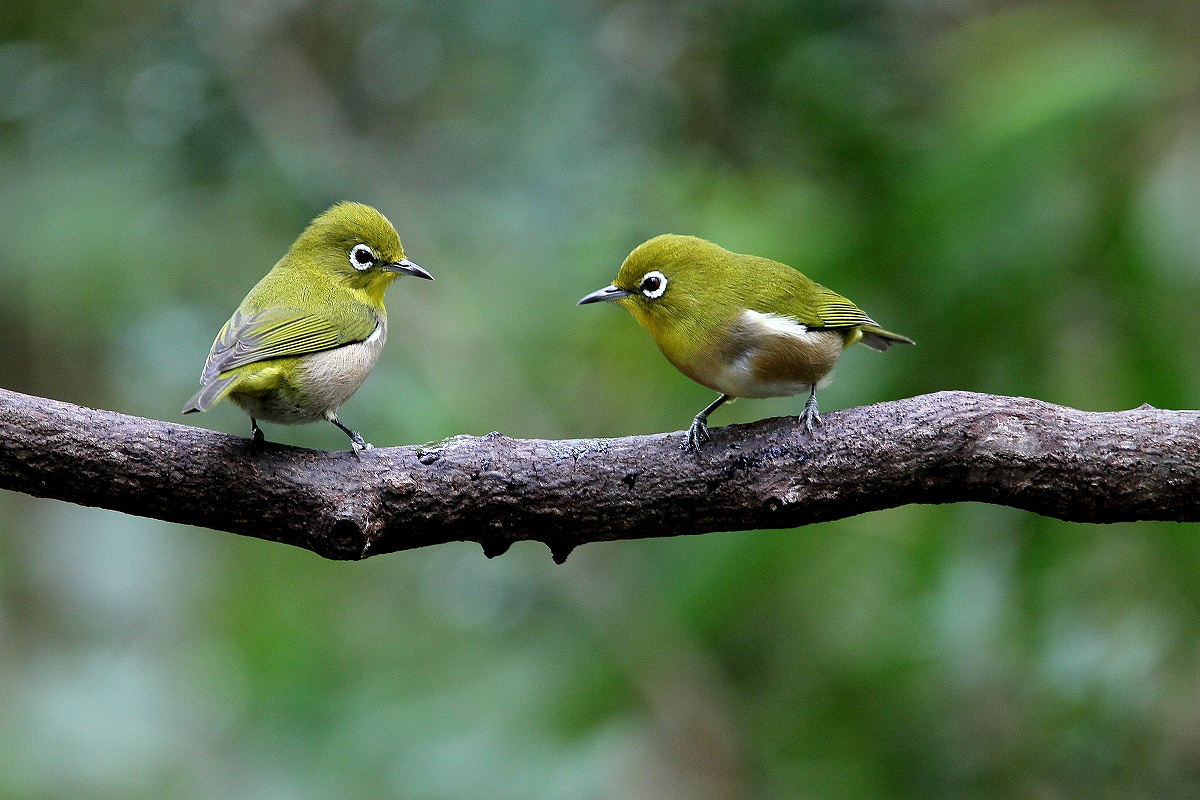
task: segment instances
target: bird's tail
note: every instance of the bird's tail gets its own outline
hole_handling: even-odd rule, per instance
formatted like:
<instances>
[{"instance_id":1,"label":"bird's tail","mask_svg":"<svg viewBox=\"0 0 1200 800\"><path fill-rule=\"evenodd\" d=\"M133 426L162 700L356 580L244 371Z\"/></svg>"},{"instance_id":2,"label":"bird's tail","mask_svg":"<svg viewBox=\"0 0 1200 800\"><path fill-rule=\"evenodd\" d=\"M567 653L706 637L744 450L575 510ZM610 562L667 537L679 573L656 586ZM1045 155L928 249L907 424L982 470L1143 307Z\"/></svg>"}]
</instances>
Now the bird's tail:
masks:
<instances>
[{"instance_id":1,"label":"bird's tail","mask_svg":"<svg viewBox=\"0 0 1200 800\"><path fill-rule=\"evenodd\" d=\"M183 408L183 414L206 411L222 399L233 389L238 377L236 374L218 378L207 384L188 401Z\"/></svg>"},{"instance_id":2,"label":"bird's tail","mask_svg":"<svg viewBox=\"0 0 1200 800\"><path fill-rule=\"evenodd\" d=\"M890 332L876 325L864 325L859 328L861 335L861 343L878 351L885 351L895 343L916 344L913 340L901 335Z\"/></svg>"}]
</instances>

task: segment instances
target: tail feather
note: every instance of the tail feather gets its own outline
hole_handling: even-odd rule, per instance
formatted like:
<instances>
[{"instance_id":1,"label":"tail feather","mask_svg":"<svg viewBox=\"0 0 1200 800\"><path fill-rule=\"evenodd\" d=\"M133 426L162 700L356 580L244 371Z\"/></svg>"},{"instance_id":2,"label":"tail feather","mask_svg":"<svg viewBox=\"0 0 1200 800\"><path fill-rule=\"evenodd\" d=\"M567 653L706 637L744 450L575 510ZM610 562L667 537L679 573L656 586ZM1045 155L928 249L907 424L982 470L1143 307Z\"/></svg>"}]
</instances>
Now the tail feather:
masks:
<instances>
[{"instance_id":1,"label":"tail feather","mask_svg":"<svg viewBox=\"0 0 1200 800\"><path fill-rule=\"evenodd\" d=\"M913 340L901 335L893 333L876 326L863 326L859 329L862 335L861 343L878 351L886 351L895 343L916 344Z\"/></svg>"},{"instance_id":2,"label":"tail feather","mask_svg":"<svg viewBox=\"0 0 1200 800\"><path fill-rule=\"evenodd\" d=\"M204 386L184 405L182 413L186 414L206 411L226 396L233 388L238 376L233 374L223 378L217 378Z\"/></svg>"}]
</instances>

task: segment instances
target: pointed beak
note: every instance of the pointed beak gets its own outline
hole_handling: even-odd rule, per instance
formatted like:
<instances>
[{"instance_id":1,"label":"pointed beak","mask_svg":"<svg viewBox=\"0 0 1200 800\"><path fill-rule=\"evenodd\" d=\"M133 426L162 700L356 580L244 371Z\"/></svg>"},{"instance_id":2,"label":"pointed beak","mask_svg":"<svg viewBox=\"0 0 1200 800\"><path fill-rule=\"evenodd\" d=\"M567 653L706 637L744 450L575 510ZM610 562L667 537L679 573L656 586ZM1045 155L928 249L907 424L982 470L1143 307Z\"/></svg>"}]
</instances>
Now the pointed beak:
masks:
<instances>
[{"instance_id":1,"label":"pointed beak","mask_svg":"<svg viewBox=\"0 0 1200 800\"><path fill-rule=\"evenodd\" d=\"M604 301L613 301L623 299L631 296L631 293L620 288L614 285L610 285L586 295L577 303L580 305Z\"/></svg>"},{"instance_id":2,"label":"pointed beak","mask_svg":"<svg viewBox=\"0 0 1200 800\"><path fill-rule=\"evenodd\" d=\"M428 272L416 264L406 259L402 259L395 263L383 265L383 269L392 272L409 275L429 280L434 280L433 276Z\"/></svg>"}]
</instances>

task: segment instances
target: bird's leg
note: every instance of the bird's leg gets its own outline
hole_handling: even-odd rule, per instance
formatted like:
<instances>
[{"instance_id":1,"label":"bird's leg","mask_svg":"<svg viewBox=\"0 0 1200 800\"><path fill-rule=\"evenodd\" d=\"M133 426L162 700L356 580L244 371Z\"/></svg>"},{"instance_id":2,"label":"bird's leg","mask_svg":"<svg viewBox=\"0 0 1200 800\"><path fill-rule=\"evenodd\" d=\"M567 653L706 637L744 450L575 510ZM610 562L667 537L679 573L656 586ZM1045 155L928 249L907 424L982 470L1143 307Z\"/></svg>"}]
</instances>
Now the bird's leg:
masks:
<instances>
[{"instance_id":1,"label":"bird's leg","mask_svg":"<svg viewBox=\"0 0 1200 800\"><path fill-rule=\"evenodd\" d=\"M710 437L708 432L707 419L710 414L731 398L723 393L719 398L710 404L695 416L682 449L688 452L698 452L703 444L708 441Z\"/></svg>"},{"instance_id":2,"label":"bird's leg","mask_svg":"<svg viewBox=\"0 0 1200 800\"><path fill-rule=\"evenodd\" d=\"M251 417L252 431L252 437L255 445L261 444L265 442L265 436L260 427L259 427L255 418Z\"/></svg>"},{"instance_id":3,"label":"bird's leg","mask_svg":"<svg viewBox=\"0 0 1200 800\"><path fill-rule=\"evenodd\" d=\"M814 425L824 425L819 414L815 393L816 386L815 383L811 387L809 397L799 418L811 438L814 434Z\"/></svg>"},{"instance_id":4,"label":"bird's leg","mask_svg":"<svg viewBox=\"0 0 1200 800\"><path fill-rule=\"evenodd\" d=\"M354 454L357 458L361 458L360 453L364 450L373 449L373 445L365 441L361 435L340 422L335 415L329 415L328 420L342 430L350 438Z\"/></svg>"}]
</instances>

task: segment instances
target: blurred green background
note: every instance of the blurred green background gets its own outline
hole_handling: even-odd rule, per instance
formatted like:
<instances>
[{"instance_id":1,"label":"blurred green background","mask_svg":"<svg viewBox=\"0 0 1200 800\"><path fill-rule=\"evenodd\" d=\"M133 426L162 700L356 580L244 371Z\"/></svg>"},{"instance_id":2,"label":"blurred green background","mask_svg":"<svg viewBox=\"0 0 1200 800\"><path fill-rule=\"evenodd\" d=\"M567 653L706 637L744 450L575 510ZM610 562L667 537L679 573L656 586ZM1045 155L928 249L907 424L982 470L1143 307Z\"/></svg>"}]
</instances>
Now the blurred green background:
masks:
<instances>
[{"instance_id":1,"label":"blurred green background","mask_svg":"<svg viewBox=\"0 0 1200 800\"><path fill-rule=\"evenodd\" d=\"M1092 410L1195 406L1200 395L1200 35L1200 8L1191 0L1022 3L988 0L828 0L824 2L392 2L388 0L13 0L0 8L0 386L178 423L217 328L312 216L340 198L373 203L394 221L412 258L438 282L403 281L388 294L393 330L379 367L341 416L380 447L467 433L559 438L680 430L713 394L678 375L626 313L573 303L610 280L628 250L657 232L691 233L791 264L853 299L884 325L919 341L918 348L848 352L821 401L825 411L948 388L1025 395ZM346 565L269 543L0 493L0 796L7 798L939 798L1182 798L1200 795L1200 543L1190 525L1075 526L991 506L909 507L801 529L588 545L558 568L541 545L526 543L489 562L474 544L449 545ZM745 401L717 412L714 425L798 412L801 400ZM269 439L345 450L333 426L266 427ZM248 419L228 404L188 422L245 435Z\"/></svg>"}]
</instances>

